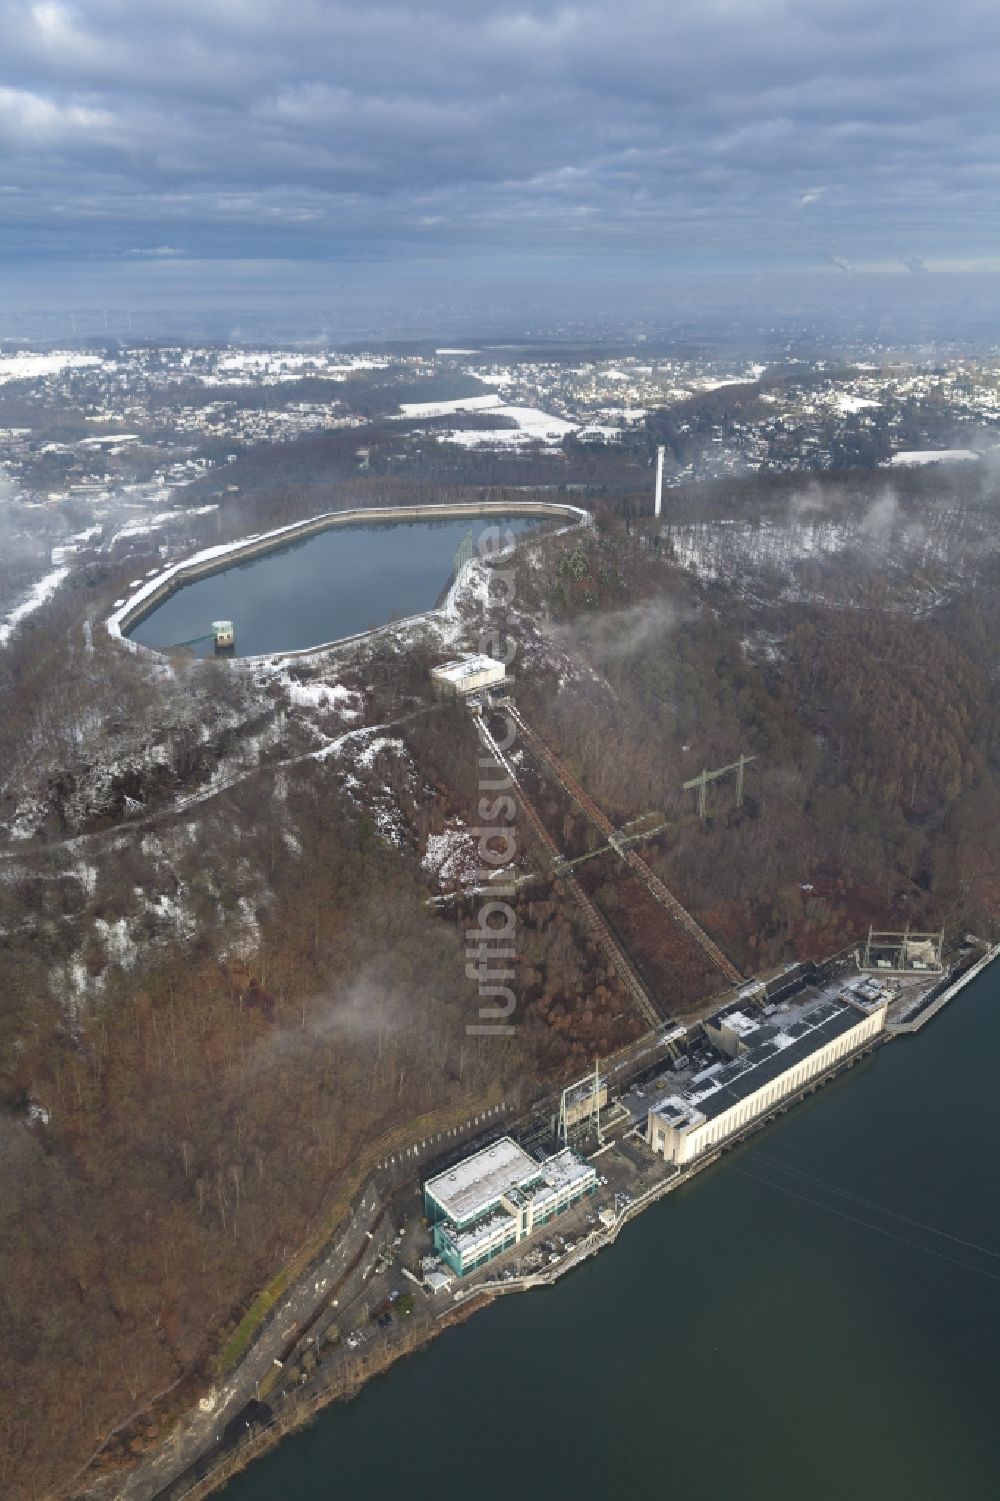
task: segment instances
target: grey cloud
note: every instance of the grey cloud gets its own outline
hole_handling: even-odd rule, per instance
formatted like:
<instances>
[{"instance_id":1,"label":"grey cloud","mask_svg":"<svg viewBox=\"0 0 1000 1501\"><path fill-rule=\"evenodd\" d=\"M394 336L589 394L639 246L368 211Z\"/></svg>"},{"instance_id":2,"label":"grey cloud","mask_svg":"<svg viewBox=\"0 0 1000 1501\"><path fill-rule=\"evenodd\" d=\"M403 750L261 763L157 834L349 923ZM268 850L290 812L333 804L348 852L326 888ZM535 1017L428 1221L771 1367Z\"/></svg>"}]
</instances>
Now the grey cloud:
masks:
<instances>
[{"instance_id":1,"label":"grey cloud","mask_svg":"<svg viewBox=\"0 0 1000 1501\"><path fill-rule=\"evenodd\" d=\"M704 0L696 7L641 0L530 3L508 10L470 0L392 1L371 9L337 0L146 0L0 1L0 181L4 188L0 257L121 260L181 244L193 258L314 260L465 253L634 260L683 269L711 256L732 267L888 263L899 269L993 256L997 245L1000 129L995 83L1000 12L972 1L859 4L854 0Z\"/></svg>"}]
</instances>

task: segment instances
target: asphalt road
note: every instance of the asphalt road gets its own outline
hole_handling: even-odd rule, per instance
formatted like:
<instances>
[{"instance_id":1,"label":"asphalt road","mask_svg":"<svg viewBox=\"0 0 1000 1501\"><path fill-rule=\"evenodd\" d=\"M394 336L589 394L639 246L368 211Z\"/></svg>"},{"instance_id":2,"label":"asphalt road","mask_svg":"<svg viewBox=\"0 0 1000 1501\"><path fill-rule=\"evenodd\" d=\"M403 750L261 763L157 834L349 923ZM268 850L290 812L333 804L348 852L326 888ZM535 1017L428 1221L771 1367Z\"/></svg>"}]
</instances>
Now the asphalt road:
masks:
<instances>
[{"instance_id":1,"label":"asphalt road","mask_svg":"<svg viewBox=\"0 0 1000 1501\"><path fill-rule=\"evenodd\" d=\"M264 1382L298 1328L311 1319L329 1298L357 1256L371 1250L372 1243L365 1232L376 1227L384 1207L379 1192L373 1184L367 1188L349 1222L333 1240L320 1261L303 1274L272 1311L237 1370L207 1399L180 1423L161 1448L126 1476L109 1476L77 1494L109 1501L152 1501L185 1475L206 1451L214 1451L226 1425L257 1392L259 1384Z\"/></svg>"}]
</instances>

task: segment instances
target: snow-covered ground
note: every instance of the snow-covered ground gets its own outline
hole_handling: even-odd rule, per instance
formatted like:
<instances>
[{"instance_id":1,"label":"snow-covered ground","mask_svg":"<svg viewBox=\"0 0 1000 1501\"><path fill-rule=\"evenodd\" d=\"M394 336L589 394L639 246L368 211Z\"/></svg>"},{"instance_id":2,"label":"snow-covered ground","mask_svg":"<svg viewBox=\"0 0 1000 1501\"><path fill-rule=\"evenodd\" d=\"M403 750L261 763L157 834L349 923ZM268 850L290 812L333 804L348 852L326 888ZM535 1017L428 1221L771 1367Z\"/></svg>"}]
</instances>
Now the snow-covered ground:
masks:
<instances>
[{"instance_id":1,"label":"snow-covered ground","mask_svg":"<svg viewBox=\"0 0 1000 1501\"><path fill-rule=\"evenodd\" d=\"M382 752L389 750L401 753L405 751L405 746L403 741L397 737L382 735L373 735L355 755L355 764L370 769L374 766L376 759Z\"/></svg>"},{"instance_id":2,"label":"snow-covered ground","mask_svg":"<svg viewBox=\"0 0 1000 1501\"><path fill-rule=\"evenodd\" d=\"M888 462L894 466L910 466L949 462L967 462L979 460L980 455L970 449L944 449L934 450L899 451Z\"/></svg>"},{"instance_id":3,"label":"snow-covered ground","mask_svg":"<svg viewBox=\"0 0 1000 1501\"><path fill-rule=\"evenodd\" d=\"M357 806L368 818L380 837L399 848L407 848L411 843L411 836L396 793L378 775L379 768L388 758L396 763L396 776L404 780L412 792L417 786L416 769L404 741L397 736L385 733L386 726L373 726L344 734L325 751L317 754L316 759L324 761L335 760L342 763L341 785Z\"/></svg>"},{"instance_id":4,"label":"snow-covered ground","mask_svg":"<svg viewBox=\"0 0 1000 1501\"><path fill-rule=\"evenodd\" d=\"M5 647L23 621L47 602L66 579L70 571L68 566L60 566L55 568L36 583L28 596L10 611L0 623L0 647Z\"/></svg>"},{"instance_id":5,"label":"snow-covered ground","mask_svg":"<svg viewBox=\"0 0 1000 1501\"><path fill-rule=\"evenodd\" d=\"M599 409L598 415L615 423L621 423L625 425L632 425L642 421L647 415L647 409L643 407L621 406L612 406Z\"/></svg>"},{"instance_id":6,"label":"snow-covered ground","mask_svg":"<svg viewBox=\"0 0 1000 1501\"><path fill-rule=\"evenodd\" d=\"M151 513L145 513L131 519L115 533L111 540L112 545L121 541L148 534L169 524L190 517L209 514L218 510L218 505L214 503L201 506ZM166 498L171 493L165 489L161 498Z\"/></svg>"},{"instance_id":7,"label":"snow-covered ground","mask_svg":"<svg viewBox=\"0 0 1000 1501\"><path fill-rule=\"evenodd\" d=\"M692 386L697 391L710 392L732 386L752 383L760 377L749 374L741 376L719 379L704 379L695 381Z\"/></svg>"},{"instance_id":8,"label":"snow-covered ground","mask_svg":"<svg viewBox=\"0 0 1000 1501\"><path fill-rule=\"evenodd\" d=\"M295 707L323 711L335 711L343 719L356 719L360 711L360 694L340 684L331 685L319 680L302 680L291 675L283 666L279 671L279 679L291 702Z\"/></svg>"},{"instance_id":9,"label":"snow-covered ground","mask_svg":"<svg viewBox=\"0 0 1000 1501\"><path fill-rule=\"evenodd\" d=\"M212 370L199 376L204 384L241 384L252 380L264 384L277 384L299 380L305 376L334 378L361 370L382 369L389 365L389 360L368 355L344 356L313 352L235 350L219 357Z\"/></svg>"},{"instance_id":10,"label":"snow-covered ground","mask_svg":"<svg viewBox=\"0 0 1000 1501\"><path fill-rule=\"evenodd\" d=\"M102 357L70 351L56 351L49 353L28 353L0 354L0 385L13 381L37 379L60 373L66 369L99 366L103 363Z\"/></svg>"},{"instance_id":11,"label":"snow-covered ground","mask_svg":"<svg viewBox=\"0 0 1000 1501\"><path fill-rule=\"evenodd\" d=\"M516 427L496 430L454 429L433 434L437 439L468 448L487 447L515 447L537 442L553 446L557 445L569 434L578 430L578 424L533 407L516 405L500 405L498 397L481 399L489 404L490 415L508 418L516 423Z\"/></svg>"},{"instance_id":12,"label":"snow-covered ground","mask_svg":"<svg viewBox=\"0 0 1000 1501\"><path fill-rule=\"evenodd\" d=\"M961 578L971 559L998 546L987 511L963 511L942 507L913 518L901 509L891 492L850 517L803 513L784 520L707 522L671 527L670 538L677 562L705 581L727 581L743 592L753 592L762 587L766 596L790 599L820 598L823 586L815 571L804 573L806 565L823 563L846 553L857 553L859 559L912 569L916 566ZM928 584L929 597L937 597Z\"/></svg>"},{"instance_id":13,"label":"snow-covered ground","mask_svg":"<svg viewBox=\"0 0 1000 1501\"><path fill-rule=\"evenodd\" d=\"M496 394L467 397L459 399L425 403L402 403L400 409L401 413L405 418L416 419L450 415L465 411L481 411L501 407L501 398Z\"/></svg>"},{"instance_id":14,"label":"snow-covered ground","mask_svg":"<svg viewBox=\"0 0 1000 1501\"><path fill-rule=\"evenodd\" d=\"M439 834L428 834L426 850L422 863L424 869L435 876L440 887L447 890L457 884L470 885L478 879L480 867L477 836L459 819L455 819Z\"/></svg>"},{"instance_id":15,"label":"snow-covered ground","mask_svg":"<svg viewBox=\"0 0 1000 1501\"><path fill-rule=\"evenodd\" d=\"M846 415L853 415L867 408L877 408L881 406L880 401L859 397L843 391L839 391L834 394L834 405L839 412Z\"/></svg>"}]
</instances>

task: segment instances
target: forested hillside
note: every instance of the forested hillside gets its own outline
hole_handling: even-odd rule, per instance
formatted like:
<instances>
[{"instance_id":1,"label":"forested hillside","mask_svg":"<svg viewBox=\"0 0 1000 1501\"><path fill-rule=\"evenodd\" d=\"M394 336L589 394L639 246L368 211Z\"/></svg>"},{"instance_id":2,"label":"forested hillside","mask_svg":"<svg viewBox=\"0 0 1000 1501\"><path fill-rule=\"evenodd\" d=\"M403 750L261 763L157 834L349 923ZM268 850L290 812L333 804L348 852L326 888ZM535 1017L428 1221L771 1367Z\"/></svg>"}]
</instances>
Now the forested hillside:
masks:
<instances>
[{"instance_id":1,"label":"forested hillside","mask_svg":"<svg viewBox=\"0 0 1000 1501\"><path fill-rule=\"evenodd\" d=\"M438 886L419 862L430 842L475 826L477 744L467 713L434 699L427 681L433 645L388 641L349 663L335 657L260 676L208 661L151 671L100 635L88 650L73 620L57 613L6 654L0 912L4 984L0 1017L0 1256L5 1294L0 1306L0 1481L9 1494L40 1495L70 1474L126 1416L166 1392L159 1419L212 1383L217 1356L251 1298L345 1199L373 1142L409 1142L415 1121L456 1122L500 1098L523 1103L640 1031L604 956L559 886L546 877L520 894L518 1026L511 1038L467 1036L478 1016L479 990L466 975L465 930L475 911Z\"/></svg>"},{"instance_id":2,"label":"forested hillside","mask_svg":"<svg viewBox=\"0 0 1000 1501\"><path fill-rule=\"evenodd\" d=\"M576 670L528 677L520 693L535 721L618 824L654 811L671 826L658 838L656 862L667 881L753 966L846 943L873 922L992 922L996 853L990 832L1000 822L995 655L988 626L996 612L996 561L987 555L962 575L938 573L934 608L914 614L907 604L927 580L901 567L890 536L874 550L846 549L824 562L822 593L789 601L789 572L771 585L749 556L726 577L702 582L691 568L677 567L670 542L641 524L611 520L589 540L564 539L537 594L551 612L547 639L576 662ZM681 786L701 771L733 763L742 752L751 756L743 808L735 807L733 773L708 787L706 821L697 818L696 793ZM613 880L604 898L613 907ZM978 536L980 512L969 525Z\"/></svg>"},{"instance_id":3,"label":"forested hillside","mask_svg":"<svg viewBox=\"0 0 1000 1501\"><path fill-rule=\"evenodd\" d=\"M487 1102L534 1100L641 1032L645 1024L526 822L518 823L518 1027L508 1039L468 1037L479 995L466 973L465 933L475 909L462 888L475 874L479 744L467 713L430 693L429 666L482 636L483 577L445 633L389 634L370 647L260 668L132 658L98 628L120 579L110 567L58 598L0 656L0 1175L0 1483L10 1495L43 1496L74 1472L119 1422L168 1391L146 1436L212 1381L220 1351L252 1298L342 1201L371 1142L406 1139L419 1119L459 1120ZM516 600L505 617L515 645L518 708L616 825L649 816L643 856L747 973L846 946L875 922L961 925L990 935L1000 914L997 677L1000 563L992 551L994 497L919 478L887 494L884 475L794 485L751 483L675 493L667 525L638 520L636 496L601 500L595 526L528 543L516 558ZM671 922L606 853L582 867L587 889L669 1013L695 1013L719 979L684 968L670 948ZM294 517L329 492L331 451L347 470L351 436L301 445L302 475L285 487L267 469L222 512L222 534ZM552 785L538 801L559 846L576 855L600 842ZM684 781L734 762L750 756L741 807L731 772L708 785L704 821ZM387 498L388 480L355 477L335 499Z\"/></svg>"}]
</instances>

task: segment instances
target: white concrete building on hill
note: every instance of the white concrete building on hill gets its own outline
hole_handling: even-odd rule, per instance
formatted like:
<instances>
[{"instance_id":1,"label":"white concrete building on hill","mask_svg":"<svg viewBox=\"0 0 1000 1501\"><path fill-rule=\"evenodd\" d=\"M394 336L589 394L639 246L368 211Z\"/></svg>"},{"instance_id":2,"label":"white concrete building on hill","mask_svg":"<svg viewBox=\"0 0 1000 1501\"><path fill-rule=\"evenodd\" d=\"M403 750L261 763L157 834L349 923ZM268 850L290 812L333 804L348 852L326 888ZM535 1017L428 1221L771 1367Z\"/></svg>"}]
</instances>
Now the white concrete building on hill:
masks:
<instances>
[{"instance_id":1,"label":"white concrete building on hill","mask_svg":"<svg viewBox=\"0 0 1000 1501\"><path fill-rule=\"evenodd\" d=\"M440 665L431 669L431 678L440 692L455 696L464 696L489 687L495 687L505 681L505 666L503 662L485 655L480 654L466 656Z\"/></svg>"}]
</instances>

